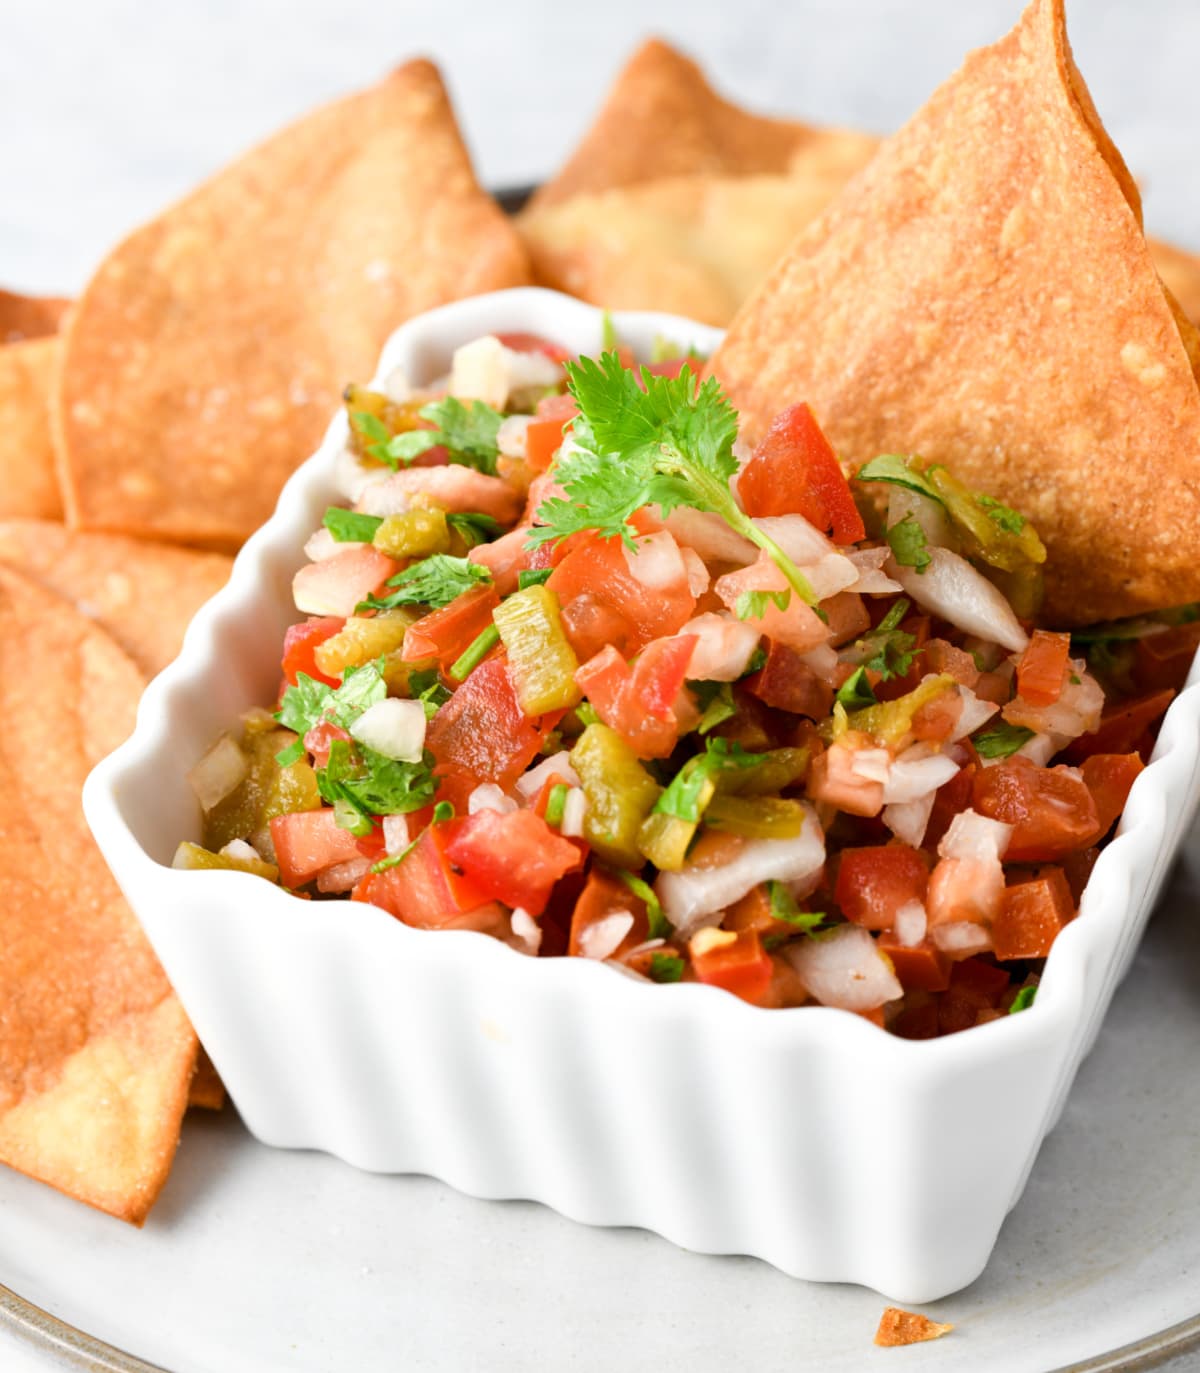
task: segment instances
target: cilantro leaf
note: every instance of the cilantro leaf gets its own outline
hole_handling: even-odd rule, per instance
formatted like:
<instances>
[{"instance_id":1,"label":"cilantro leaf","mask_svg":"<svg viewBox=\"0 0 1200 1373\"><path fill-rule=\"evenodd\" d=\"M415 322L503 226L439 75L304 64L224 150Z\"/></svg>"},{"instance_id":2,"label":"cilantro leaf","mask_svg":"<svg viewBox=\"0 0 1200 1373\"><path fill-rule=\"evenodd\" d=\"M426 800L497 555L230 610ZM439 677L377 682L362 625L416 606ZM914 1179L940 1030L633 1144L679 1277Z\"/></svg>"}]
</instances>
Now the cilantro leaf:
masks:
<instances>
[{"instance_id":1,"label":"cilantro leaf","mask_svg":"<svg viewBox=\"0 0 1200 1373\"><path fill-rule=\"evenodd\" d=\"M762 617L770 603L774 603L781 611L786 609L790 599L790 592L786 590L780 591L753 590L740 593L735 602L735 615L740 620L757 619Z\"/></svg>"},{"instance_id":2,"label":"cilantro leaf","mask_svg":"<svg viewBox=\"0 0 1200 1373\"><path fill-rule=\"evenodd\" d=\"M302 737L325 718L344 729L348 728L364 711L388 695L380 661L347 668L342 684L334 689L302 673L297 674L297 685L287 687L275 717L282 724ZM295 761L293 745L276 758L288 757L289 761Z\"/></svg>"},{"instance_id":3,"label":"cilantro leaf","mask_svg":"<svg viewBox=\"0 0 1200 1373\"><path fill-rule=\"evenodd\" d=\"M707 739L705 751L688 760L665 789L654 806L654 813L665 814L692 824L698 824L715 790L715 779L722 771L759 766L764 760L764 755L748 753L740 744L720 738Z\"/></svg>"},{"instance_id":4,"label":"cilantro leaf","mask_svg":"<svg viewBox=\"0 0 1200 1373\"><path fill-rule=\"evenodd\" d=\"M278 722L301 737L319 722L324 713L326 703L333 694L334 689L302 672L297 674L297 683L286 688L275 716ZM288 760L295 761L294 757Z\"/></svg>"},{"instance_id":5,"label":"cilantro leaf","mask_svg":"<svg viewBox=\"0 0 1200 1373\"><path fill-rule=\"evenodd\" d=\"M501 412L479 400L466 403L452 396L424 405L418 413L422 419L434 425L433 429L410 430L393 437L386 448L390 457L406 464L435 446L445 446L450 461L472 467L488 475L494 475L499 454L497 435L504 418Z\"/></svg>"},{"instance_id":6,"label":"cilantro leaf","mask_svg":"<svg viewBox=\"0 0 1200 1373\"><path fill-rule=\"evenodd\" d=\"M644 879L628 870L618 869L616 874L634 894L646 905L649 937L653 939L666 937L671 931L671 926L654 891Z\"/></svg>"},{"instance_id":7,"label":"cilantro leaf","mask_svg":"<svg viewBox=\"0 0 1200 1373\"><path fill-rule=\"evenodd\" d=\"M491 573L485 566L446 554L434 554L393 575L386 584L394 590L385 597L371 596L356 609L390 609L404 605L422 604L437 609L449 604L460 595L478 585L490 582Z\"/></svg>"},{"instance_id":8,"label":"cilantro leaf","mask_svg":"<svg viewBox=\"0 0 1200 1373\"><path fill-rule=\"evenodd\" d=\"M363 514L332 505L326 511L323 518L323 524L338 542L357 542L370 543L373 539L376 531L382 523L382 517Z\"/></svg>"},{"instance_id":9,"label":"cilantro leaf","mask_svg":"<svg viewBox=\"0 0 1200 1373\"><path fill-rule=\"evenodd\" d=\"M1024 516L1010 507L987 495L977 495L976 500L977 504L984 509L990 519L1003 531L1016 535L1021 534L1028 521Z\"/></svg>"},{"instance_id":10,"label":"cilantro leaf","mask_svg":"<svg viewBox=\"0 0 1200 1373\"><path fill-rule=\"evenodd\" d=\"M910 514L886 531L886 540L898 564L915 568L918 573L923 573L933 560L927 549L927 543L924 531L914 517Z\"/></svg>"},{"instance_id":11,"label":"cilantro leaf","mask_svg":"<svg viewBox=\"0 0 1200 1373\"><path fill-rule=\"evenodd\" d=\"M854 710L878 703L877 698L867 678L866 669L860 665L846 680L836 693L836 700L849 711Z\"/></svg>"},{"instance_id":12,"label":"cilantro leaf","mask_svg":"<svg viewBox=\"0 0 1200 1373\"><path fill-rule=\"evenodd\" d=\"M684 960L679 955L671 953L655 953L651 956L649 974L652 980L658 983L674 983L682 980L685 968Z\"/></svg>"},{"instance_id":13,"label":"cilantro leaf","mask_svg":"<svg viewBox=\"0 0 1200 1373\"><path fill-rule=\"evenodd\" d=\"M481 513L469 512L447 512L445 518L450 530L459 534L469 549L490 541L501 531L501 524L492 517Z\"/></svg>"},{"instance_id":14,"label":"cilantro leaf","mask_svg":"<svg viewBox=\"0 0 1200 1373\"><path fill-rule=\"evenodd\" d=\"M898 628L910 608L910 601L899 597L876 628L860 638L846 655L847 659L879 674L881 680L885 681L908 674L914 660L924 649L917 647L914 636Z\"/></svg>"},{"instance_id":15,"label":"cilantro leaf","mask_svg":"<svg viewBox=\"0 0 1200 1373\"><path fill-rule=\"evenodd\" d=\"M698 733L702 736L707 734L718 725L737 714L737 706L733 698L731 684L727 682L697 681L688 683L688 687L698 699L702 712L696 727Z\"/></svg>"},{"instance_id":16,"label":"cilantro leaf","mask_svg":"<svg viewBox=\"0 0 1200 1373\"><path fill-rule=\"evenodd\" d=\"M862 482L880 482L902 486L935 501L939 506L944 504L942 496L921 471L911 466L912 458L896 454L885 454L875 458L862 466L855 475L855 480Z\"/></svg>"},{"instance_id":17,"label":"cilantro leaf","mask_svg":"<svg viewBox=\"0 0 1200 1373\"><path fill-rule=\"evenodd\" d=\"M820 928L827 917L825 913L803 911L784 883L776 880L772 880L767 883L771 916L806 933L812 933Z\"/></svg>"},{"instance_id":18,"label":"cilantro leaf","mask_svg":"<svg viewBox=\"0 0 1200 1373\"><path fill-rule=\"evenodd\" d=\"M427 720L431 720L440 708L450 697L452 693L442 683L437 669L418 669L409 674L408 689L412 698L422 702Z\"/></svg>"},{"instance_id":19,"label":"cilantro leaf","mask_svg":"<svg viewBox=\"0 0 1200 1373\"><path fill-rule=\"evenodd\" d=\"M373 816L407 813L425 808L433 800L437 784L432 772L433 755L428 753L420 763L404 762L389 758L362 744L353 744L343 739L334 739L331 744L327 764L317 772L318 787L323 798L336 809L338 826L363 834L361 823L365 820L369 829Z\"/></svg>"},{"instance_id":20,"label":"cilantro leaf","mask_svg":"<svg viewBox=\"0 0 1200 1373\"><path fill-rule=\"evenodd\" d=\"M1036 996L1037 986L1032 984L1022 987L1017 993L1009 1009L1010 1014L1018 1013L1027 1009L1033 1004Z\"/></svg>"},{"instance_id":21,"label":"cilantro leaf","mask_svg":"<svg viewBox=\"0 0 1200 1373\"><path fill-rule=\"evenodd\" d=\"M605 537L620 537L632 545L634 531L628 520L641 506L660 506L664 514L682 505L721 516L729 526L767 552L793 589L809 605L817 600L805 576L775 541L741 511L728 484L739 468L732 451L737 432L737 415L713 377L696 386L695 376L686 368L677 379L654 375L642 367L639 375L622 365L616 353L608 352L598 360L587 358L565 364L569 389L581 410L572 423L573 446L560 458L555 472L566 495L545 500L536 513L543 526L530 532L529 547L560 539L580 530L595 530Z\"/></svg>"},{"instance_id":22,"label":"cilantro leaf","mask_svg":"<svg viewBox=\"0 0 1200 1373\"><path fill-rule=\"evenodd\" d=\"M973 736L971 742L980 756L989 759L1006 758L1017 752L1033 735L1033 731L1027 728L1002 722L982 733Z\"/></svg>"},{"instance_id":23,"label":"cilantro leaf","mask_svg":"<svg viewBox=\"0 0 1200 1373\"><path fill-rule=\"evenodd\" d=\"M349 415L351 426L363 441L363 448L368 456L395 470L398 466L397 460L389 453L389 446L393 437L389 428L377 416L367 411L351 411Z\"/></svg>"},{"instance_id":24,"label":"cilantro leaf","mask_svg":"<svg viewBox=\"0 0 1200 1373\"><path fill-rule=\"evenodd\" d=\"M553 567L543 569L523 569L518 572L518 589L523 590L531 586L544 584L553 573Z\"/></svg>"}]
</instances>

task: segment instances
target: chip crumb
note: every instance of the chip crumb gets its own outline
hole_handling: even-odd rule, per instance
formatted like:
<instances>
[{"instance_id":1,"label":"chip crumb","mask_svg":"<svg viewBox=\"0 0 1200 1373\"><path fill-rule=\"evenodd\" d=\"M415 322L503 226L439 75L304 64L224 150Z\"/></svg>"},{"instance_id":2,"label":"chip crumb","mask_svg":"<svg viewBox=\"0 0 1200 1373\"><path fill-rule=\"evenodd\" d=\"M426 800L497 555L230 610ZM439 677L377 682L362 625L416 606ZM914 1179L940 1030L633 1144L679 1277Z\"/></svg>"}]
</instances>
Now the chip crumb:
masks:
<instances>
[{"instance_id":1,"label":"chip crumb","mask_svg":"<svg viewBox=\"0 0 1200 1373\"><path fill-rule=\"evenodd\" d=\"M937 1339L954 1330L953 1324L935 1322L923 1315L888 1306L884 1310L873 1342L880 1347L897 1347Z\"/></svg>"}]
</instances>

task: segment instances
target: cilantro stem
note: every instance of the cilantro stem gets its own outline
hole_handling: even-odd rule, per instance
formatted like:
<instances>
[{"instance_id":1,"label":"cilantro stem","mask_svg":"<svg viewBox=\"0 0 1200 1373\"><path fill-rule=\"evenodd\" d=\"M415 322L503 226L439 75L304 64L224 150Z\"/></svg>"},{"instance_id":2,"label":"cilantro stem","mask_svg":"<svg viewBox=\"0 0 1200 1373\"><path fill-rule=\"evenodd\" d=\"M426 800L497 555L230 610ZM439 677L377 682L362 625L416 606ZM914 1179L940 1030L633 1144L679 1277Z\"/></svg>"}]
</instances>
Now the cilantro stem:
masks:
<instances>
[{"instance_id":1,"label":"cilantro stem","mask_svg":"<svg viewBox=\"0 0 1200 1373\"><path fill-rule=\"evenodd\" d=\"M488 626L479 634L450 667L448 675L456 682L462 682L499 642L500 637L498 629L493 624Z\"/></svg>"}]
</instances>

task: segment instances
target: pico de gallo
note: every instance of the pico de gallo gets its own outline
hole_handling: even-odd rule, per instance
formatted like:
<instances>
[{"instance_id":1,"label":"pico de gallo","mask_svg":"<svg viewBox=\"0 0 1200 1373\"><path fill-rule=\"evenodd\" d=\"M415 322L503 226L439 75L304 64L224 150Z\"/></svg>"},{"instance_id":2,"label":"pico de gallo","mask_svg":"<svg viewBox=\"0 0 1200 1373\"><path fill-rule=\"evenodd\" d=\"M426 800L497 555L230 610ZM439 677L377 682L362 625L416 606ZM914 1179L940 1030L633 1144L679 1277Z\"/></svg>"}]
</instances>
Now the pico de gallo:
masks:
<instances>
[{"instance_id":1,"label":"pico de gallo","mask_svg":"<svg viewBox=\"0 0 1200 1373\"><path fill-rule=\"evenodd\" d=\"M617 342L598 358L579 358L535 335L497 335L460 347L447 377L420 391L396 374L381 389L347 388L349 439L339 465L345 504L328 509L292 585L299 618L283 639L279 698L221 737L190 774L204 813L204 844L181 843L175 866L243 869L312 899L351 896L419 929L482 931L531 956L599 959L650 982L705 982L761 1007L831 1006L858 1013L902 1037L932 1038L1024 1009L1151 747L1153 733L1200 643L1200 623L1191 609L1067 635L1036 625L1045 549L1027 518L916 456L880 455L849 476L806 404L787 405L752 451L739 442L737 415L695 358L665 346L644 366Z\"/></svg>"}]
</instances>

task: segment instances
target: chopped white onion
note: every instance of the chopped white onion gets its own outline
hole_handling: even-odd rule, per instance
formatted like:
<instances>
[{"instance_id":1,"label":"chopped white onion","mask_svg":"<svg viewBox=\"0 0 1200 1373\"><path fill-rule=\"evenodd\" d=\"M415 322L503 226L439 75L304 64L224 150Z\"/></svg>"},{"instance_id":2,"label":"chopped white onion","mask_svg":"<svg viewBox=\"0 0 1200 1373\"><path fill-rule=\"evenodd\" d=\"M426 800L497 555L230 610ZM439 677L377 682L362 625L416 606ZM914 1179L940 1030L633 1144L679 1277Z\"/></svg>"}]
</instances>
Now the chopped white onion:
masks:
<instances>
[{"instance_id":1,"label":"chopped white onion","mask_svg":"<svg viewBox=\"0 0 1200 1373\"><path fill-rule=\"evenodd\" d=\"M1016 755L1028 758L1038 766L1046 766L1050 760L1063 746L1063 742L1048 734L1036 733L1016 750ZM986 761L1001 761L998 759Z\"/></svg>"},{"instance_id":2,"label":"chopped white onion","mask_svg":"<svg viewBox=\"0 0 1200 1373\"><path fill-rule=\"evenodd\" d=\"M248 759L239 744L229 734L223 734L188 773L187 778L203 810L209 812L236 788L247 775L249 768Z\"/></svg>"},{"instance_id":3,"label":"chopped white onion","mask_svg":"<svg viewBox=\"0 0 1200 1373\"><path fill-rule=\"evenodd\" d=\"M367 487L386 478L389 474L388 469L375 464L367 464L348 446L341 449L335 458L333 478L336 489L350 502L357 503Z\"/></svg>"},{"instance_id":4,"label":"chopped white onion","mask_svg":"<svg viewBox=\"0 0 1200 1373\"><path fill-rule=\"evenodd\" d=\"M349 726L349 733L357 740L390 759L414 763L422 760L427 724L423 702L389 697L372 705Z\"/></svg>"},{"instance_id":5,"label":"chopped white onion","mask_svg":"<svg viewBox=\"0 0 1200 1373\"><path fill-rule=\"evenodd\" d=\"M800 565L815 564L828 555L837 553L836 545L825 535L800 514L790 514L782 516L757 517L752 521L755 526L775 542L792 561Z\"/></svg>"},{"instance_id":6,"label":"chopped white onion","mask_svg":"<svg viewBox=\"0 0 1200 1373\"><path fill-rule=\"evenodd\" d=\"M954 816L938 847L939 857L986 862L1002 859L1013 833L1013 826L984 816L969 808Z\"/></svg>"},{"instance_id":7,"label":"chopped white onion","mask_svg":"<svg viewBox=\"0 0 1200 1373\"><path fill-rule=\"evenodd\" d=\"M664 529L653 534L634 538L632 547L621 545L625 561L632 577L642 585L651 590L660 590L686 582L688 574L679 547L671 533Z\"/></svg>"},{"instance_id":8,"label":"chopped white onion","mask_svg":"<svg viewBox=\"0 0 1200 1373\"><path fill-rule=\"evenodd\" d=\"M261 856L253 845L241 839L233 839L219 850L219 855L244 861L261 861Z\"/></svg>"},{"instance_id":9,"label":"chopped white onion","mask_svg":"<svg viewBox=\"0 0 1200 1373\"><path fill-rule=\"evenodd\" d=\"M914 568L899 566L893 557L887 564L887 571L917 604L946 620L961 630L995 642L1014 652L1022 652L1028 644L1028 637L1003 594L965 559L945 548L932 546L927 549L931 560L921 574Z\"/></svg>"},{"instance_id":10,"label":"chopped white onion","mask_svg":"<svg viewBox=\"0 0 1200 1373\"><path fill-rule=\"evenodd\" d=\"M519 943L522 951L536 957L542 941L542 928L526 909L518 906L512 911L510 922L513 935Z\"/></svg>"},{"instance_id":11,"label":"chopped white onion","mask_svg":"<svg viewBox=\"0 0 1200 1373\"><path fill-rule=\"evenodd\" d=\"M474 788L468 797L467 806L469 816L485 811L493 811L501 814L510 813L518 809L517 802L512 799L495 783L482 783Z\"/></svg>"},{"instance_id":12,"label":"chopped white onion","mask_svg":"<svg viewBox=\"0 0 1200 1373\"><path fill-rule=\"evenodd\" d=\"M845 555L855 566L858 574L857 579L849 589L859 594L879 595L896 593L902 590L899 583L888 577L882 568L890 554L890 549L885 546L874 548L849 550Z\"/></svg>"},{"instance_id":13,"label":"chopped white onion","mask_svg":"<svg viewBox=\"0 0 1200 1373\"><path fill-rule=\"evenodd\" d=\"M541 790L547 780L552 776L557 775L572 786L580 786L580 779L570 761L570 751L563 749L549 756L521 776L516 783L516 790L527 800L534 798Z\"/></svg>"},{"instance_id":14,"label":"chopped white onion","mask_svg":"<svg viewBox=\"0 0 1200 1373\"><path fill-rule=\"evenodd\" d=\"M755 839L746 841L739 852L726 863L715 867L685 866L681 871L660 873L654 888L668 918L681 938L686 938L709 922L708 918L728 908L759 883L770 880L803 881L824 866L825 852L823 833L814 811L807 805L801 835L787 839Z\"/></svg>"},{"instance_id":15,"label":"chopped white onion","mask_svg":"<svg viewBox=\"0 0 1200 1373\"><path fill-rule=\"evenodd\" d=\"M885 748L859 748L851 750L849 765L851 773L864 780L886 784L889 778L893 762L890 752Z\"/></svg>"},{"instance_id":16,"label":"chopped white onion","mask_svg":"<svg viewBox=\"0 0 1200 1373\"><path fill-rule=\"evenodd\" d=\"M813 590L819 602L855 586L859 580L859 571L851 560L840 552L834 552L823 557L814 563L802 567L803 573Z\"/></svg>"},{"instance_id":17,"label":"chopped white onion","mask_svg":"<svg viewBox=\"0 0 1200 1373\"><path fill-rule=\"evenodd\" d=\"M879 780L884 780L883 800L886 805L913 802L933 793L958 773L959 765L945 753L926 754L923 749L914 757L915 745L895 760L887 777Z\"/></svg>"},{"instance_id":18,"label":"chopped white onion","mask_svg":"<svg viewBox=\"0 0 1200 1373\"><path fill-rule=\"evenodd\" d=\"M571 787L568 791L564 804L560 827L560 833L565 837L579 838L583 836L583 826L588 804L585 792L579 787Z\"/></svg>"},{"instance_id":19,"label":"chopped white onion","mask_svg":"<svg viewBox=\"0 0 1200 1373\"><path fill-rule=\"evenodd\" d=\"M946 953L963 957L989 950L993 947L990 932L985 925L969 921L958 921L934 926L930 933L933 941L938 948Z\"/></svg>"},{"instance_id":20,"label":"chopped white onion","mask_svg":"<svg viewBox=\"0 0 1200 1373\"><path fill-rule=\"evenodd\" d=\"M897 838L915 848L922 844L936 797L936 792L930 792L916 800L900 803L893 803L884 807L880 817Z\"/></svg>"},{"instance_id":21,"label":"chopped white onion","mask_svg":"<svg viewBox=\"0 0 1200 1373\"><path fill-rule=\"evenodd\" d=\"M896 911L893 928L895 934L900 943L906 947L912 947L920 944L925 937L928 925L927 913L923 904L916 900L907 901Z\"/></svg>"},{"instance_id":22,"label":"chopped white onion","mask_svg":"<svg viewBox=\"0 0 1200 1373\"><path fill-rule=\"evenodd\" d=\"M634 926L635 918L629 910L615 910L584 928L579 939L580 954L586 958L604 960L613 955Z\"/></svg>"},{"instance_id":23,"label":"chopped white onion","mask_svg":"<svg viewBox=\"0 0 1200 1373\"><path fill-rule=\"evenodd\" d=\"M413 390L406 373L402 367L396 366L389 371L382 384L382 389L389 400L396 404L403 404L413 398Z\"/></svg>"},{"instance_id":24,"label":"chopped white onion","mask_svg":"<svg viewBox=\"0 0 1200 1373\"><path fill-rule=\"evenodd\" d=\"M924 533L928 543L941 546L951 542L952 533L948 516L940 503L908 488L895 485L889 487L887 523L890 528L911 515Z\"/></svg>"},{"instance_id":25,"label":"chopped white onion","mask_svg":"<svg viewBox=\"0 0 1200 1373\"><path fill-rule=\"evenodd\" d=\"M738 534L718 515L698 511L690 507L682 506L672 510L664 522L680 545L692 548L705 560L745 566L755 561L759 551L751 541Z\"/></svg>"},{"instance_id":26,"label":"chopped white onion","mask_svg":"<svg viewBox=\"0 0 1200 1373\"><path fill-rule=\"evenodd\" d=\"M507 357L509 395L521 390L554 386L562 381L563 374L561 366L539 349L525 350L506 349Z\"/></svg>"},{"instance_id":27,"label":"chopped white onion","mask_svg":"<svg viewBox=\"0 0 1200 1373\"><path fill-rule=\"evenodd\" d=\"M960 684L958 688L962 706L959 716L950 737L951 741L958 741L972 734L994 716L1000 708L996 703L978 697L970 688Z\"/></svg>"},{"instance_id":28,"label":"chopped white onion","mask_svg":"<svg viewBox=\"0 0 1200 1373\"><path fill-rule=\"evenodd\" d=\"M387 815L382 818L382 827L385 849L388 856L396 856L406 848L410 841L410 833L408 815Z\"/></svg>"},{"instance_id":29,"label":"chopped white onion","mask_svg":"<svg viewBox=\"0 0 1200 1373\"><path fill-rule=\"evenodd\" d=\"M708 588L711 582L711 577L707 567L700 555L693 548L681 546L680 550L686 571L689 593L696 597L702 595Z\"/></svg>"},{"instance_id":30,"label":"chopped white onion","mask_svg":"<svg viewBox=\"0 0 1200 1373\"><path fill-rule=\"evenodd\" d=\"M831 680L839 664L839 660L837 652L831 644L826 643L809 650L800 655L803 662L813 670L817 676L827 681Z\"/></svg>"},{"instance_id":31,"label":"chopped white onion","mask_svg":"<svg viewBox=\"0 0 1200 1373\"><path fill-rule=\"evenodd\" d=\"M506 417L499 426L496 441L499 452L506 456L523 460L527 455L527 431L533 417L529 415L512 415Z\"/></svg>"},{"instance_id":32,"label":"chopped white onion","mask_svg":"<svg viewBox=\"0 0 1200 1373\"><path fill-rule=\"evenodd\" d=\"M509 369L506 355L508 351L495 335L485 335L459 347L453 356L449 388L451 394L463 400L478 400L497 409L504 409L509 393Z\"/></svg>"},{"instance_id":33,"label":"chopped white onion","mask_svg":"<svg viewBox=\"0 0 1200 1373\"><path fill-rule=\"evenodd\" d=\"M449 513L479 513L491 516L506 525L514 522L521 510L521 502L515 491L503 479L485 474L460 464L446 464L438 466L413 467L390 473L365 487L356 503L356 509L363 513L381 516L405 512L413 506L414 498L419 496Z\"/></svg>"},{"instance_id":34,"label":"chopped white onion","mask_svg":"<svg viewBox=\"0 0 1200 1373\"><path fill-rule=\"evenodd\" d=\"M313 562L323 561L339 553L353 549L359 549L364 546L361 542L336 540L331 530L323 526L312 534L304 547L305 555Z\"/></svg>"},{"instance_id":35,"label":"chopped white onion","mask_svg":"<svg viewBox=\"0 0 1200 1373\"><path fill-rule=\"evenodd\" d=\"M811 995L823 1005L859 1012L872 1010L903 995L903 989L890 964L880 952L870 933L857 925L846 924L820 939L802 939L785 946L784 952Z\"/></svg>"},{"instance_id":36,"label":"chopped white onion","mask_svg":"<svg viewBox=\"0 0 1200 1373\"><path fill-rule=\"evenodd\" d=\"M688 664L688 678L697 681L735 681L743 675L760 640L760 631L747 623L713 612L707 612L686 623L679 631L679 635L695 635L698 639Z\"/></svg>"},{"instance_id":37,"label":"chopped white onion","mask_svg":"<svg viewBox=\"0 0 1200 1373\"><path fill-rule=\"evenodd\" d=\"M364 857L355 857L327 867L318 874L316 883L319 891L334 894L352 890L371 868L371 859Z\"/></svg>"}]
</instances>

